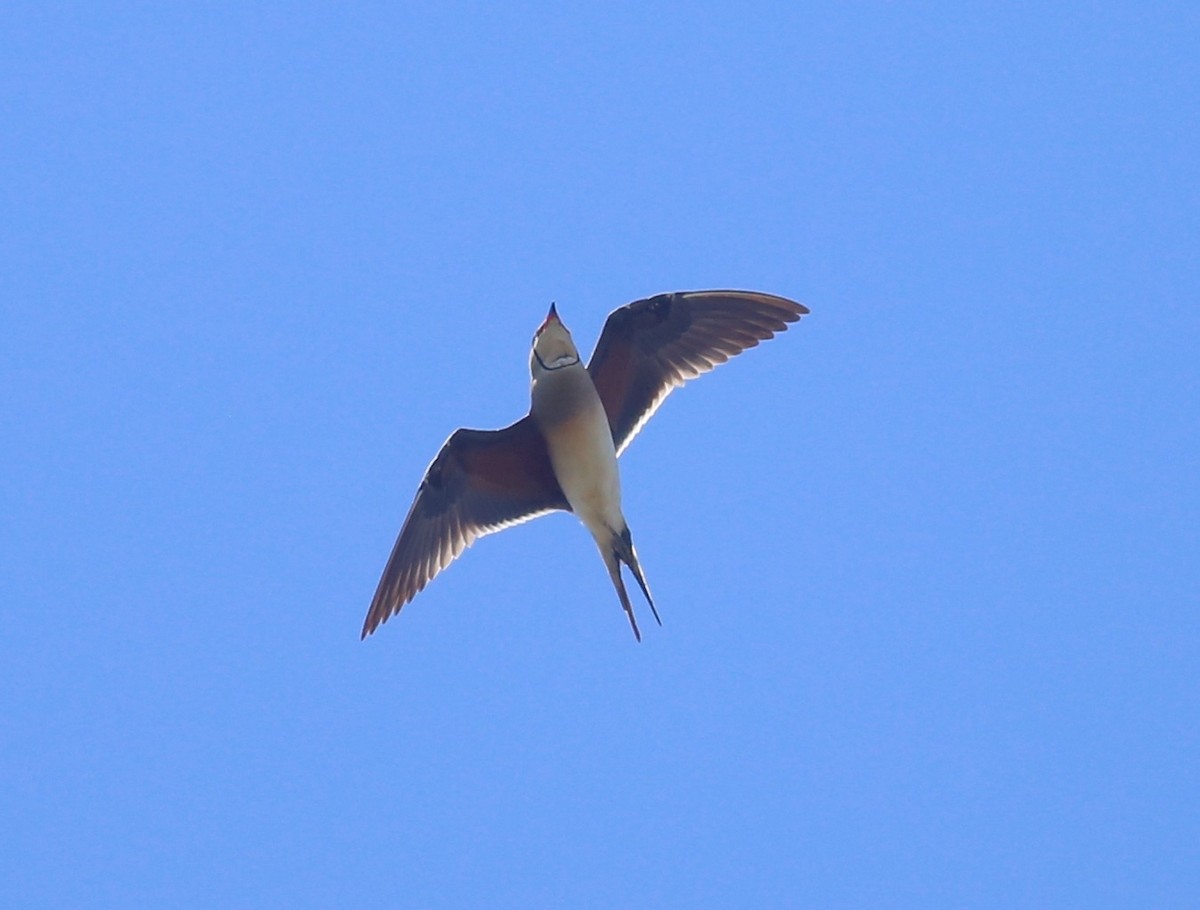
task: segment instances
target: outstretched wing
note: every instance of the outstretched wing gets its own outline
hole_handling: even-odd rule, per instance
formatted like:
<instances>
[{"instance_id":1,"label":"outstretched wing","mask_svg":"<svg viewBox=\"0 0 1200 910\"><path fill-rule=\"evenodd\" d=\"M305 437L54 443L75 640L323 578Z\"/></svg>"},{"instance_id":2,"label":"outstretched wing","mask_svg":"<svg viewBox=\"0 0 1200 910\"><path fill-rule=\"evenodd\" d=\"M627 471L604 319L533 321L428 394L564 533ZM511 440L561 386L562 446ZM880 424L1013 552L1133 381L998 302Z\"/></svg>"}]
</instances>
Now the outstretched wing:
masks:
<instances>
[{"instance_id":1,"label":"outstretched wing","mask_svg":"<svg viewBox=\"0 0 1200 910\"><path fill-rule=\"evenodd\" d=\"M587 368L606 410L618 456L673 389L781 331L810 311L802 305L779 296L749 291L719 290L668 293L633 302L613 312L608 318Z\"/></svg>"},{"instance_id":2,"label":"outstretched wing","mask_svg":"<svg viewBox=\"0 0 1200 910\"><path fill-rule=\"evenodd\" d=\"M362 629L363 639L404 606L438 574L479 537L557 509L569 510L569 506L555 477L544 439L529 416L508 427L492 431L458 429L452 434L428 468L383 573Z\"/></svg>"}]
</instances>

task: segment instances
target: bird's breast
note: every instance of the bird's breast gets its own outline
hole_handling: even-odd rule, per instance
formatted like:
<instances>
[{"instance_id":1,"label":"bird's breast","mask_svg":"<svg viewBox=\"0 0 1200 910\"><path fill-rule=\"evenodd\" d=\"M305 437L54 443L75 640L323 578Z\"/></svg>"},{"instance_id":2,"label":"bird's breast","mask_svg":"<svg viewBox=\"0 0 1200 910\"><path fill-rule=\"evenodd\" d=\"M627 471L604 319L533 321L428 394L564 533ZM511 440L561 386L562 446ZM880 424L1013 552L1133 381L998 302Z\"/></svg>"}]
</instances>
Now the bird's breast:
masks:
<instances>
[{"instance_id":1,"label":"bird's breast","mask_svg":"<svg viewBox=\"0 0 1200 910\"><path fill-rule=\"evenodd\" d=\"M614 530L622 527L619 478L615 451L606 412L586 370L579 368L563 375L548 374L537 381L533 390L532 412L545 438L556 477L571 507L587 526L606 525Z\"/></svg>"}]
</instances>

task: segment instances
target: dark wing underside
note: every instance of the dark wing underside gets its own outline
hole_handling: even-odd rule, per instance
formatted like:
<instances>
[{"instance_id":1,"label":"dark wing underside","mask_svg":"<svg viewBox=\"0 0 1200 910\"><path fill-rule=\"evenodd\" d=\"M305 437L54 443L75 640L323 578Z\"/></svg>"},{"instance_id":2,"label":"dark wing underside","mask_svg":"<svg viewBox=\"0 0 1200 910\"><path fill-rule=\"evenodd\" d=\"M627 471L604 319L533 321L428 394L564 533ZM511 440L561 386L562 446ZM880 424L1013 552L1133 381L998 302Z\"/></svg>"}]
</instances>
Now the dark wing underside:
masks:
<instances>
[{"instance_id":1,"label":"dark wing underside","mask_svg":"<svg viewBox=\"0 0 1200 910\"><path fill-rule=\"evenodd\" d=\"M721 290L669 293L633 302L610 314L587 368L607 412L616 450L619 455L671 391L744 350L772 337L810 311L802 305L782 297L749 291Z\"/></svg>"},{"instance_id":2,"label":"dark wing underside","mask_svg":"<svg viewBox=\"0 0 1200 910\"><path fill-rule=\"evenodd\" d=\"M506 428L492 431L461 429L454 432L428 468L385 568L363 626L364 638L399 610L479 537L556 509L570 509L552 470L545 441L529 416Z\"/></svg>"}]
</instances>

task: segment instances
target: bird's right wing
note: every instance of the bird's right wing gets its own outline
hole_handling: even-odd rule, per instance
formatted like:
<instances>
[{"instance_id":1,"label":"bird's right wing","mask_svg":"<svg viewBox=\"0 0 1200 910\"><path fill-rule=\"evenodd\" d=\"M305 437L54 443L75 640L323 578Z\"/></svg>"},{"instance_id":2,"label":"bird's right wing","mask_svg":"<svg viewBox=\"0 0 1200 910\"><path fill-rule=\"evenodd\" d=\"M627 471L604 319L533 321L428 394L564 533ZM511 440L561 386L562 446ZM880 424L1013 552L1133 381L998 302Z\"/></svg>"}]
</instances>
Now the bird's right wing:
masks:
<instances>
[{"instance_id":1,"label":"bird's right wing","mask_svg":"<svg viewBox=\"0 0 1200 910\"><path fill-rule=\"evenodd\" d=\"M587 368L606 410L617 453L622 451L672 390L785 328L809 312L802 304L774 295L748 291L720 290L670 293L636 301L614 311L607 320Z\"/></svg>"},{"instance_id":2,"label":"bird's right wing","mask_svg":"<svg viewBox=\"0 0 1200 910\"><path fill-rule=\"evenodd\" d=\"M362 629L363 639L404 606L438 574L479 537L554 510L570 508L554 475L545 440L529 416L508 427L493 431L458 429L452 434L428 468L383 573Z\"/></svg>"}]
</instances>

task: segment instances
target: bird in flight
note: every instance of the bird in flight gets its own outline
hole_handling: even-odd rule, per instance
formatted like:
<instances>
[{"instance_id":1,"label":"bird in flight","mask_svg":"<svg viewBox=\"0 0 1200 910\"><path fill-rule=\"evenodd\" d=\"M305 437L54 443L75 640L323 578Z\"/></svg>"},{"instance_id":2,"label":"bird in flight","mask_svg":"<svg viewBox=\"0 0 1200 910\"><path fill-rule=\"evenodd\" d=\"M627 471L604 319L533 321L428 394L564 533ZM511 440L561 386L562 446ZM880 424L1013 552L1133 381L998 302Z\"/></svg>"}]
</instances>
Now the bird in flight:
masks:
<instances>
[{"instance_id":1,"label":"bird in flight","mask_svg":"<svg viewBox=\"0 0 1200 910\"><path fill-rule=\"evenodd\" d=\"M595 539L636 640L642 638L620 571L627 565L661 626L622 510L617 458L672 390L779 332L809 312L805 306L782 297L751 291L715 290L668 293L636 301L610 313L587 367L553 304L531 342L531 413L499 431L460 428L451 435L428 468L394 546L365 619L361 637L365 638L396 613L478 538L555 510L573 511Z\"/></svg>"}]
</instances>

